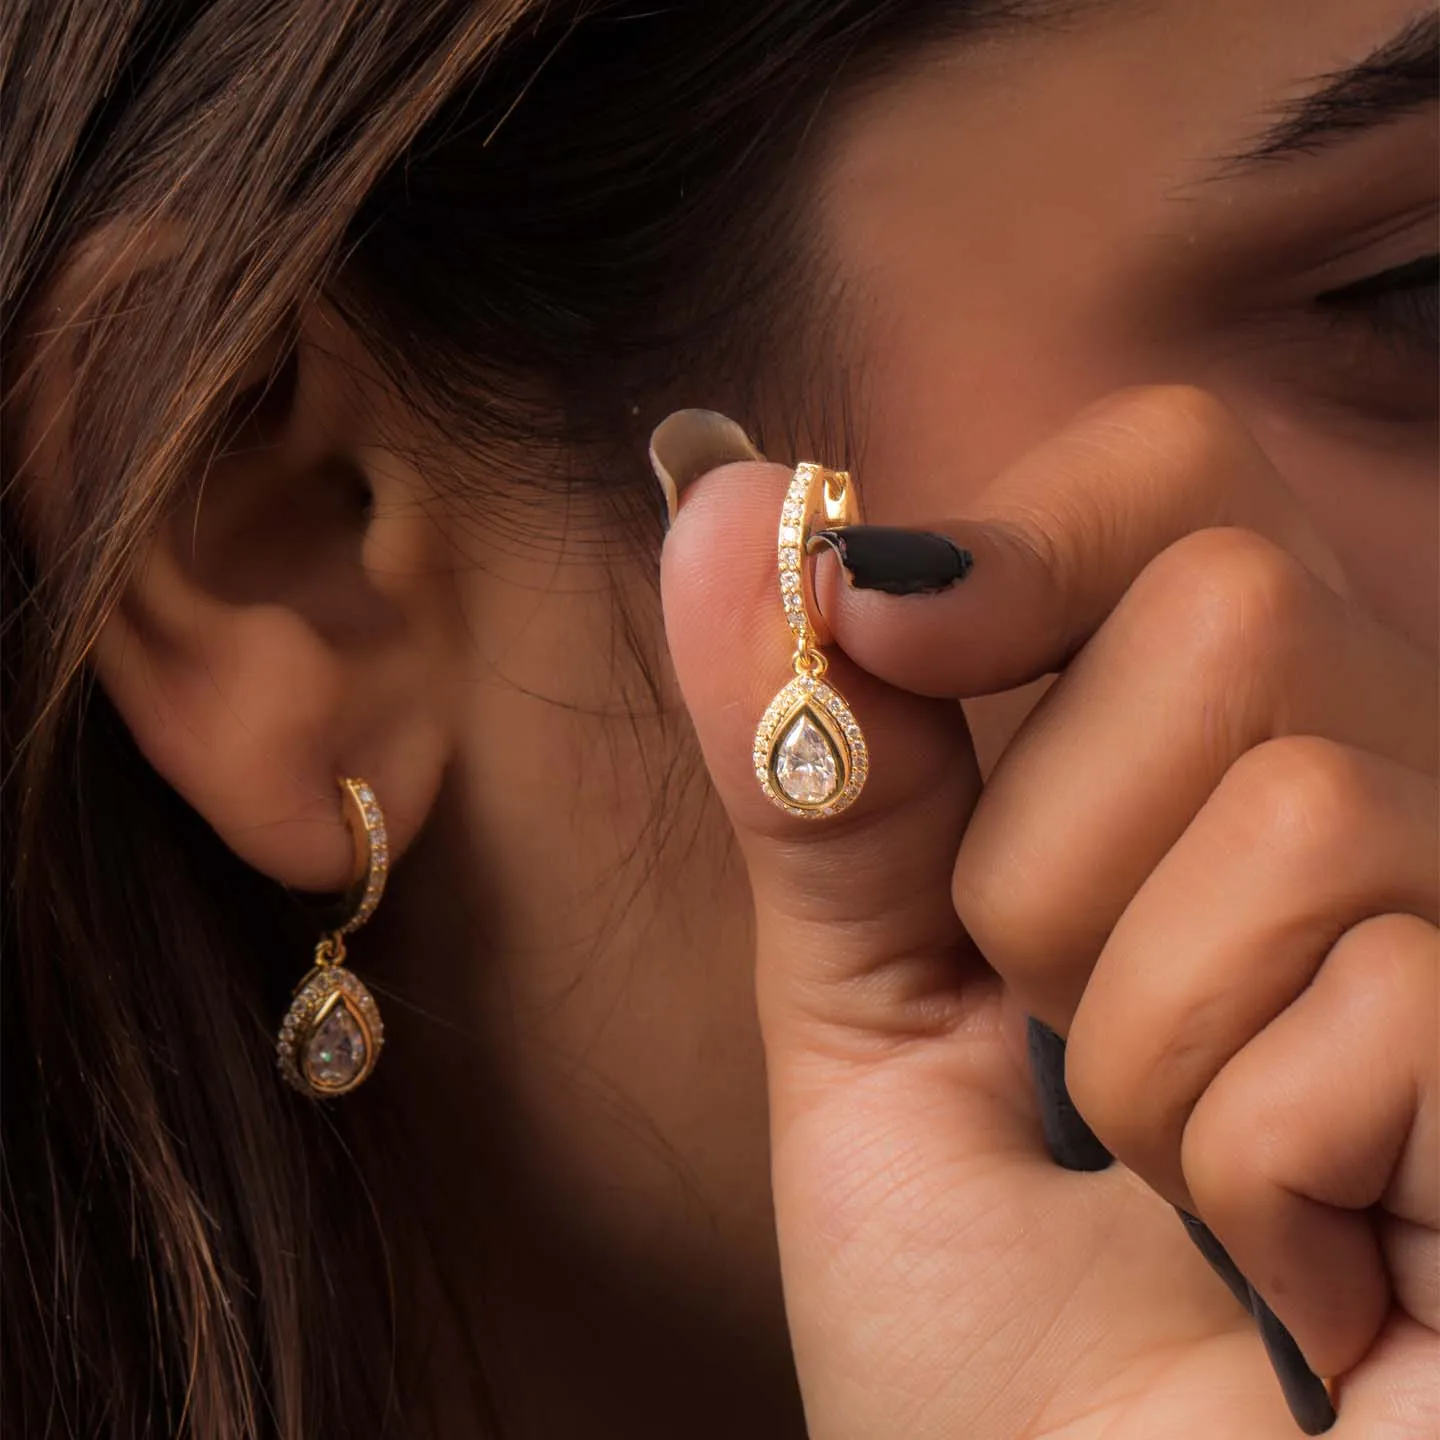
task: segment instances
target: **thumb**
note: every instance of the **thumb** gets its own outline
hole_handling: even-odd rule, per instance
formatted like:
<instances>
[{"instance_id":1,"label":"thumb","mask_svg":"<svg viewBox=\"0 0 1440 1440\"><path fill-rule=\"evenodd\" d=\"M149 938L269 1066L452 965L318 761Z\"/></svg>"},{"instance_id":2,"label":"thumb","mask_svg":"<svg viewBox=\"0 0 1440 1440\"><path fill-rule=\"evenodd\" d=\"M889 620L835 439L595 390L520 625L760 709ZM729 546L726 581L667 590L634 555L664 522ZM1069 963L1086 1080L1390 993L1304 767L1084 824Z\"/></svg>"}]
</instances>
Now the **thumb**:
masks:
<instances>
[{"instance_id":1,"label":"thumb","mask_svg":"<svg viewBox=\"0 0 1440 1440\"><path fill-rule=\"evenodd\" d=\"M664 546L662 588L672 660L709 770L746 860L757 917L757 997L770 1089L772 1184L788 1319L810 1434L818 1440L857 1440L883 1433L949 1437L973 1406L993 1404L1004 1362L991 1338L1034 1323L1039 1287L1073 1271L1083 1245L1048 1266L1033 1236L1053 1233L1057 1199L1026 1070L1023 1020L965 937L951 903L951 875L962 832L980 790L977 767L959 706L893 690L830 649L827 680L844 696L865 734L870 770L860 797L842 813L819 820L796 818L769 801L757 780L752 749L758 721L794 672L777 571L777 525L790 474L780 466L743 462L712 471L689 490ZM985 1434L1019 1434L1018 1413Z\"/></svg>"},{"instance_id":2,"label":"thumb","mask_svg":"<svg viewBox=\"0 0 1440 1440\"><path fill-rule=\"evenodd\" d=\"M864 733L870 769L862 795L847 812L819 820L797 819L770 802L757 780L752 751L758 723L774 696L792 679L793 638L784 618L777 564L776 528L791 472L775 464L746 463L723 466L691 486L663 548L662 585L669 651L711 775L737 836L749 872L756 910L759 950L758 993L768 1042L870 1055L877 1040L933 1034L984 968L967 942L951 904L951 874L964 826L979 794L979 777L962 714L957 704L907 695L860 671L832 648L826 683L844 696Z\"/></svg>"}]
</instances>

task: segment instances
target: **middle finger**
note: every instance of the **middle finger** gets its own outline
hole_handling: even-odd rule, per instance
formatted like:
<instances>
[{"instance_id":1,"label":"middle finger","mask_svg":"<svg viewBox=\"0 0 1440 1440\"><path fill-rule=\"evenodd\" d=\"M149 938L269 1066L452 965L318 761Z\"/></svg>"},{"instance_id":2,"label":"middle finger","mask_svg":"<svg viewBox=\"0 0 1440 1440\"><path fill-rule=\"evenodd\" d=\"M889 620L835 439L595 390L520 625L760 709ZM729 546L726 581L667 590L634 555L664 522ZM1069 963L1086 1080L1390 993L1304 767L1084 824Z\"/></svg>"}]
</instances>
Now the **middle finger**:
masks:
<instances>
[{"instance_id":1,"label":"middle finger","mask_svg":"<svg viewBox=\"0 0 1440 1440\"><path fill-rule=\"evenodd\" d=\"M1424 656L1353 608L1277 547L1247 531L1203 531L1172 546L1151 564L1041 702L1000 760L966 832L955 872L955 905L975 941L1035 1015L1063 1033L1109 933L1132 898L1239 757L1268 739L1313 734L1422 772L1433 772L1436 674Z\"/></svg>"}]
</instances>

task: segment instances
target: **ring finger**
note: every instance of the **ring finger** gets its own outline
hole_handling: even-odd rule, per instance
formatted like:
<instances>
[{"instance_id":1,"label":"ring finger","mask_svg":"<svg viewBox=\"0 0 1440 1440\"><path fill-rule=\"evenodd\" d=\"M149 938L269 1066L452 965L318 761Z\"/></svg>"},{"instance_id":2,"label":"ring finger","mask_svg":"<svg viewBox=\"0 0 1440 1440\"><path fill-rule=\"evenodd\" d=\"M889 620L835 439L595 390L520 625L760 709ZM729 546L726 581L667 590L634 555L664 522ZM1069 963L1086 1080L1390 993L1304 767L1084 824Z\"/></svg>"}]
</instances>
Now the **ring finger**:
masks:
<instances>
[{"instance_id":1,"label":"ring finger","mask_svg":"<svg viewBox=\"0 0 1440 1440\"><path fill-rule=\"evenodd\" d=\"M1435 1019L1440 999L1440 932L1410 915L1386 915L1353 928L1331 950L1309 988L1222 1069L1193 1110L1184 1132L1182 1160L1195 1205L1321 1374L1344 1374L1363 1356L1384 1322L1392 1292L1404 1314L1430 1329L1440 1328L1433 1283L1440 1256L1440 1129Z\"/></svg>"},{"instance_id":2,"label":"ring finger","mask_svg":"<svg viewBox=\"0 0 1440 1440\"><path fill-rule=\"evenodd\" d=\"M1066 1076L1074 1103L1108 1148L1173 1204L1192 1207L1181 1164L1181 1140L1190 1112L1224 1065L1304 990L1342 934L1372 916L1396 913L1440 921L1440 825L1434 788L1428 779L1390 761L1309 737L1271 742L1244 755L1128 906L1102 952L1069 1028Z\"/></svg>"}]
</instances>

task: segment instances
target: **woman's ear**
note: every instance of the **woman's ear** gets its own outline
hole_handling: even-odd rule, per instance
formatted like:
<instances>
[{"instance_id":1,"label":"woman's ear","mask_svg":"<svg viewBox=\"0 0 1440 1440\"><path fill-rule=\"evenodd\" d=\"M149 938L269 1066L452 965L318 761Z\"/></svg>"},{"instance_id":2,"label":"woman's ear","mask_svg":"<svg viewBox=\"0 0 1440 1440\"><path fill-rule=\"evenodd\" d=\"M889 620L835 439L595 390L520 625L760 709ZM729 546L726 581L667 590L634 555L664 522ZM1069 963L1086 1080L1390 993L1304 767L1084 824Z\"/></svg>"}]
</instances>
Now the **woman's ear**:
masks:
<instances>
[{"instance_id":1,"label":"woman's ear","mask_svg":"<svg viewBox=\"0 0 1440 1440\"><path fill-rule=\"evenodd\" d=\"M155 533L92 653L97 678L152 766L199 812L239 857L287 887L334 892L349 883L353 857L335 781L343 774L369 779L386 813L393 854L412 841L435 800L451 747L447 678L454 673L453 562L423 477L391 448L398 408L350 329L319 302L303 317L295 345L261 356L226 436ZM31 397L69 392L47 375ZM54 427L57 417L27 412L24 426ZM65 484L64 473L39 473L32 480L41 487ZM38 444L29 454L63 457L65 445Z\"/></svg>"}]
</instances>

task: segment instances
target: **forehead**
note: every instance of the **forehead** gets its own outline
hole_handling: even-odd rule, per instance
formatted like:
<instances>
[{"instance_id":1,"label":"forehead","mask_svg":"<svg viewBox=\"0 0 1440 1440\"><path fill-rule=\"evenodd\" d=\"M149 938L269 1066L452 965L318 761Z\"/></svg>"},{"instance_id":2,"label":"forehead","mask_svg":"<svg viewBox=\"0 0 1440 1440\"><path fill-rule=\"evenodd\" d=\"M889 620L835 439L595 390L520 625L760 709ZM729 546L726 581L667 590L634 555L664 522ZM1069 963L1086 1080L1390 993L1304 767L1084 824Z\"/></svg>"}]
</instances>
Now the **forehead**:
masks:
<instances>
[{"instance_id":1,"label":"forehead","mask_svg":"<svg viewBox=\"0 0 1440 1440\"><path fill-rule=\"evenodd\" d=\"M1118 0L932 47L910 71L857 98L832 131L820 191L833 223L826 230L847 269L938 236L950 266L983 266L992 258L1010 270L1018 252L1063 244L1073 266L1114 262L1118 237L1209 239L1221 245L1227 228L1255 229L1257 191L1272 213L1287 195L1302 203L1307 188L1373 188L1384 181L1367 163L1367 136L1348 134L1349 171L1273 162L1243 167L1234 159L1280 131L1304 100L1433 13L1405 0ZM1414 113L1411 124L1433 142L1409 146L1410 168L1433 169L1434 106Z\"/></svg>"},{"instance_id":2,"label":"forehead","mask_svg":"<svg viewBox=\"0 0 1440 1440\"><path fill-rule=\"evenodd\" d=\"M877 469L909 472L955 466L954 446L977 475L990 473L1098 394L1125 385L1199 372L1199 347L1226 343L1225 317L1245 305L1269 307L1336 254L1355 250L1373 232L1434 212L1437 184L1435 107L1307 154L1239 167L1233 162L1333 76L1358 64L1429 12L1405 0L1113 0L934 46L908 71L854 98L829 132L818 175L818 246L840 283L842 343L865 387L865 414L878 416L866 461ZM885 451L905 434L904 455Z\"/></svg>"},{"instance_id":3,"label":"forehead","mask_svg":"<svg viewBox=\"0 0 1440 1440\"><path fill-rule=\"evenodd\" d=\"M905 75L862 96L839 127L837 151L853 170L871 161L892 161L896 147L909 147L911 164L942 158L962 139L974 159L1040 144L1056 161L1113 147L1118 138L1129 137L1125 151L1167 150L1176 183L1201 177L1202 167L1248 150L1328 78L1372 56L1408 28L1435 43L1435 13L1411 0L1191 0L1116 0L1112 3L1072 6L931 47Z\"/></svg>"}]
</instances>

